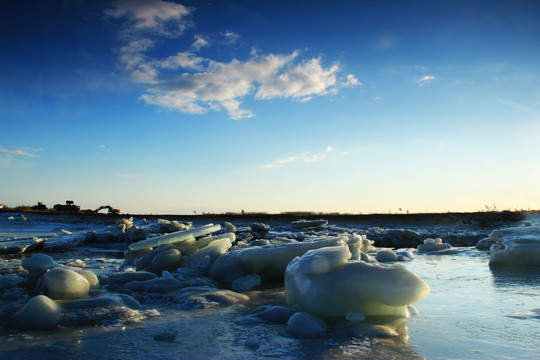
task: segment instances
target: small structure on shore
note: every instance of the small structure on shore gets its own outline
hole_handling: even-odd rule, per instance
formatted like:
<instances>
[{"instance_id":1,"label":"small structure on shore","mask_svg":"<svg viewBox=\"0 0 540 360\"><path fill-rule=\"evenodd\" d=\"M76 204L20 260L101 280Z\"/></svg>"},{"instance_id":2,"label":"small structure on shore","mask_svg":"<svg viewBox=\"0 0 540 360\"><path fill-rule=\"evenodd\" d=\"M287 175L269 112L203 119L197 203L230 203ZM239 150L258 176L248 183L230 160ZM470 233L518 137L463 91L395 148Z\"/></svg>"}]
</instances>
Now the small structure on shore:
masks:
<instances>
[{"instance_id":1,"label":"small structure on shore","mask_svg":"<svg viewBox=\"0 0 540 360\"><path fill-rule=\"evenodd\" d=\"M78 212L82 209L81 208L79 205L75 205L73 200L66 200L66 204L65 205L61 204L57 204L52 208L58 212Z\"/></svg>"}]
</instances>

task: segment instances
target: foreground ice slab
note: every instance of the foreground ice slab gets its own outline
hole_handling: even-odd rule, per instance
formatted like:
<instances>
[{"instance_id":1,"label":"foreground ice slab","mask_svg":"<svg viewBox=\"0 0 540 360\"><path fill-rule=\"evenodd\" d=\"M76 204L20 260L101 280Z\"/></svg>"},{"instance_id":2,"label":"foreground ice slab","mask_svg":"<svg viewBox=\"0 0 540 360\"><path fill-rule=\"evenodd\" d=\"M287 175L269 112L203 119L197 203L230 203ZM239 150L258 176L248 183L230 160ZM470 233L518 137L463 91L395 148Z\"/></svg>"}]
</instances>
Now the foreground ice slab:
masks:
<instances>
[{"instance_id":1,"label":"foreground ice slab","mask_svg":"<svg viewBox=\"0 0 540 360\"><path fill-rule=\"evenodd\" d=\"M346 244L349 239L348 237L336 237L322 240L293 243L286 243L279 245L270 245L251 247L229 252L217 258L211 267L210 276L225 283L230 284L235 280L246 275L253 274L259 274L265 279L282 279L286 268L290 261L310 250L324 247L335 246Z\"/></svg>"},{"instance_id":2,"label":"foreground ice slab","mask_svg":"<svg viewBox=\"0 0 540 360\"><path fill-rule=\"evenodd\" d=\"M367 316L377 316L382 315L407 317L407 306L422 299L428 295L430 287L403 265L384 266L379 264L369 264L362 261L349 261L351 254L347 246L335 246L310 251L292 261L287 267L285 275L285 293L287 305L312 314L323 317L345 317L349 314L363 314Z\"/></svg>"},{"instance_id":3,"label":"foreground ice slab","mask_svg":"<svg viewBox=\"0 0 540 360\"><path fill-rule=\"evenodd\" d=\"M516 227L497 230L493 231L489 236L495 242L490 249L491 255L489 264L493 266L540 266L540 226L532 226L528 227Z\"/></svg>"}]
</instances>

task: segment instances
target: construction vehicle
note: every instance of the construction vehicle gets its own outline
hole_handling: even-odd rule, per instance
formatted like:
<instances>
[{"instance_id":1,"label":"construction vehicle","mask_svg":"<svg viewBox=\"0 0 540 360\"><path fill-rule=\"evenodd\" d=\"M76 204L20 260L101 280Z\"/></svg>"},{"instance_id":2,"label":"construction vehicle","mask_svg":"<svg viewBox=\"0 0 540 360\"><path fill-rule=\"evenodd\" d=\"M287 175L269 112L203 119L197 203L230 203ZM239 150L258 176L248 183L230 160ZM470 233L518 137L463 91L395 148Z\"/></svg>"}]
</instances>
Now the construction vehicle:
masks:
<instances>
[{"instance_id":1,"label":"construction vehicle","mask_svg":"<svg viewBox=\"0 0 540 360\"><path fill-rule=\"evenodd\" d=\"M101 206L95 210L94 209L95 214L104 209L106 209L109 211L106 213L111 214L120 214L121 212L121 210L120 209L116 209L109 205L105 205L107 206Z\"/></svg>"}]
</instances>

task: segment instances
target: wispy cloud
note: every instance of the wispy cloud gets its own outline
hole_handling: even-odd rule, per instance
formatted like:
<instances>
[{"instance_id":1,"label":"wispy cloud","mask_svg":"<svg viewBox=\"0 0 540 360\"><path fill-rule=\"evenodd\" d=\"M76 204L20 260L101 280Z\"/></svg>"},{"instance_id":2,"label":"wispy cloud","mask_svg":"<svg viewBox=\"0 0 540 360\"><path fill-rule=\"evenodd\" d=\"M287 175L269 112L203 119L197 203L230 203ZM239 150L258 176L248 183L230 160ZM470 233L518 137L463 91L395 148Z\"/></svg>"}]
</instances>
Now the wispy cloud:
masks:
<instances>
[{"instance_id":1,"label":"wispy cloud","mask_svg":"<svg viewBox=\"0 0 540 360\"><path fill-rule=\"evenodd\" d=\"M429 83L435 79L436 77L432 75L426 75L416 81L418 85L420 87L428 83Z\"/></svg>"},{"instance_id":2,"label":"wispy cloud","mask_svg":"<svg viewBox=\"0 0 540 360\"><path fill-rule=\"evenodd\" d=\"M120 66L129 73L132 81L143 86L145 90L140 99L146 103L168 110L172 110L192 114L201 114L209 111L224 110L233 119L253 117L254 113L248 109L242 109L242 100L251 94L255 99L262 100L278 98L288 98L302 102L310 101L313 97L337 93L340 88L361 85L354 75L341 75L339 65L335 63L329 66L323 66L321 58L301 59L299 50L286 54L261 54L253 51L246 60L235 59L225 62L199 57L194 53L204 46L209 46L209 40L202 34L197 35L190 49L162 58L152 58L148 52L156 46L156 36L179 37L190 23L186 18L192 10L179 5L159 0L145 1L124 1L116 1L106 12L107 16L118 19L124 19L126 27L124 32L126 44L118 50L119 62ZM228 30L223 33L227 43L234 43L240 35Z\"/></svg>"},{"instance_id":3,"label":"wispy cloud","mask_svg":"<svg viewBox=\"0 0 540 360\"><path fill-rule=\"evenodd\" d=\"M325 153L317 154L305 153L298 155L291 156L283 158L278 158L268 164L262 166L260 167L264 169L280 167L287 164L299 162L306 163L319 161L325 159L327 156L327 154L335 150L332 146L327 146Z\"/></svg>"},{"instance_id":4,"label":"wispy cloud","mask_svg":"<svg viewBox=\"0 0 540 360\"><path fill-rule=\"evenodd\" d=\"M9 156L16 156L29 157L31 158L39 156L35 153L42 151L42 148L38 148L20 147L12 149L8 149L4 147L0 147L0 153L3 153L8 155Z\"/></svg>"},{"instance_id":5,"label":"wispy cloud","mask_svg":"<svg viewBox=\"0 0 540 360\"><path fill-rule=\"evenodd\" d=\"M232 44L236 42L240 37L241 36L236 33L232 31L228 30L224 32L223 35L225 38L227 43Z\"/></svg>"}]
</instances>

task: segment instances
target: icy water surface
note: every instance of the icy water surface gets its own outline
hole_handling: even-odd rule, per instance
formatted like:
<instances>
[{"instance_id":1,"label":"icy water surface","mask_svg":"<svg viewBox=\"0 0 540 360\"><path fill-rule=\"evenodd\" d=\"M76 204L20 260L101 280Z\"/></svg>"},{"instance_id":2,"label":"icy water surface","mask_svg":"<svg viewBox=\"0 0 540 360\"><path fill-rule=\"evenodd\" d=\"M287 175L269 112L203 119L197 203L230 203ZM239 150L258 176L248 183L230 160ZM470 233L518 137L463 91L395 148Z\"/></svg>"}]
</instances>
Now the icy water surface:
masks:
<instances>
[{"instance_id":1,"label":"icy water surface","mask_svg":"<svg viewBox=\"0 0 540 360\"><path fill-rule=\"evenodd\" d=\"M309 340L293 339L287 336L284 325L263 323L247 325L238 321L241 316L250 315L259 304L282 304L283 288L278 285L246 293L251 299L248 304L185 310L176 305L164 303L146 303L143 307L157 310L160 316L151 316L139 323L91 327L64 328L54 331L17 333L5 331L0 334L0 358L5 359L186 359L250 359L257 358L290 359L304 358L309 359L526 359L540 358L540 319L538 313L528 311L540 307L540 271L531 269L521 269L517 271L497 271L489 269L487 253L471 248L461 248L456 254L440 256L417 254L416 259L405 264L432 288L426 299L414 304L420 313L408 319L398 329L400 336L393 338L345 338L334 333L323 339ZM96 273L112 271L122 262L120 249L105 252L88 247L74 251L49 254L59 262L65 264L82 257ZM37 223L0 228L0 235L12 237L17 235L17 226L26 234L54 233L67 228L71 231L78 227L84 231L103 224ZM341 225L332 232L359 230L362 226L357 224ZM3 257L3 266L17 265L18 257Z\"/></svg>"}]
</instances>

